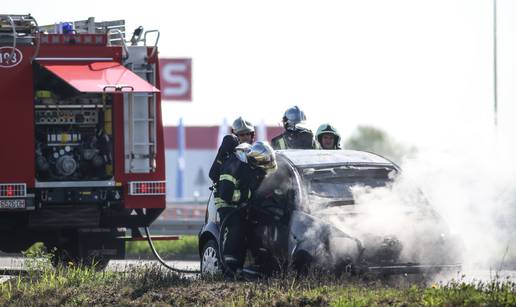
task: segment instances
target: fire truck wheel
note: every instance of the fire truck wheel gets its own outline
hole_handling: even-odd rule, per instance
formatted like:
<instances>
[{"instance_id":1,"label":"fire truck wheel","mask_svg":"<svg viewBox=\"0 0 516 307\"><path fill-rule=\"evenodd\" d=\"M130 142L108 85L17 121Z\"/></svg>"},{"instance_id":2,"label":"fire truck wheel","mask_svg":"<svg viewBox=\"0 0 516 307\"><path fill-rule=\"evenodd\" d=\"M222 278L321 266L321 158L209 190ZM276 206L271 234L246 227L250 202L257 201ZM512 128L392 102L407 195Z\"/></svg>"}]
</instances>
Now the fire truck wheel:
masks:
<instances>
[{"instance_id":1,"label":"fire truck wheel","mask_svg":"<svg viewBox=\"0 0 516 307\"><path fill-rule=\"evenodd\" d=\"M117 236L121 234L115 230L110 232L76 233L69 234L66 240L59 244L54 243L47 245L47 249L49 249L52 255L52 264L56 267L60 265L65 266L83 266L95 268L97 270L101 270L105 269L111 259L125 259L125 242L121 240L117 240Z\"/></svg>"},{"instance_id":2,"label":"fire truck wheel","mask_svg":"<svg viewBox=\"0 0 516 307\"><path fill-rule=\"evenodd\" d=\"M217 243L213 240L208 240L204 245L202 251L202 256L200 265L201 269L201 274L204 276L208 276L212 275L221 274L222 272L219 252Z\"/></svg>"},{"instance_id":3,"label":"fire truck wheel","mask_svg":"<svg viewBox=\"0 0 516 307\"><path fill-rule=\"evenodd\" d=\"M51 255L51 262L54 267L57 267L61 265L66 267L78 264L78 259L77 250L73 248L70 244L66 244L66 246L55 246L47 248Z\"/></svg>"},{"instance_id":4,"label":"fire truck wheel","mask_svg":"<svg viewBox=\"0 0 516 307\"><path fill-rule=\"evenodd\" d=\"M299 251L293 256L292 263L292 269L298 274L302 276L304 276L308 275L311 266L313 262L312 255L311 257L309 253L305 251Z\"/></svg>"},{"instance_id":5,"label":"fire truck wheel","mask_svg":"<svg viewBox=\"0 0 516 307\"><path fill-rule=\"evenodd\" d=\"M95 270L104 270L107 266L109 262L110 258L105 256L95 256L78 253L79 252L75 249L67 247L54 247L51 259L51 262L54 267L62 266L65 267L76 267L80 266L89 267L95 268Z\"/></svg>"},{"instance_id":6,"label":"fire truck wheel","mask_svg":"<svg viewBox=\"0 0 516 307\"><path fill-rule=\"evenodd\" d=\"M85 257L85 258L75 255L66 249L57 249L53 255L51 259L52 265L55 267L61 266L66 267L76 267L80 266L89 267L95 268L95 270L104 270L107 266L110 259L105 257Z\"/></svg>"}]
</instances>

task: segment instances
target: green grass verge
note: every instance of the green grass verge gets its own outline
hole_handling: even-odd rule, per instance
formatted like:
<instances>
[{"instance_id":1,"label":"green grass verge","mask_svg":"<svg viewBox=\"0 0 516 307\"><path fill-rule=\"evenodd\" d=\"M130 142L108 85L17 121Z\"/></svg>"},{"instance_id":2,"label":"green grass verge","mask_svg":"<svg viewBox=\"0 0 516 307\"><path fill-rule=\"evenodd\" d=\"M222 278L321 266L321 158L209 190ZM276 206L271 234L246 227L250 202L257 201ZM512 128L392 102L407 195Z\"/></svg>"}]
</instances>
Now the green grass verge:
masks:
<instances>
[{"instance_id":1,"label":"green grass verge","mask_svg":"<svg viewBox=\"0 0 516 307\"><path fill-rule=\"evenodd\" d=\"M193 256L198 258L198 237L195 235L184 235L179 240L163 241L153 241L154 246L159 254L164 257L185 256ZM150 249L147 241L133 241L126 243L126 254L130 257L153 257L152 251ZM38 242L22 253L30 256L44 250L43 242Z\"/></svg>"},{"instance_id":2,"label":"green grass verge","mask_svg":"<svg viewBox=\"0 0 516 307\"><path fill-rule=\"evenodd\" d=\"M194 235L189 235L185 236L181 236L181 239L177 240L169 241L154 241L153 243L157 251L160 255L164 257L172 256L184 256L193 255L198 257L198 237ZM147 241L136 241L132 242L126 242L126 254L129 256L137 256L139 257L152 256L152 253L150 249Z\"/></svg>"},{"instance_id":3,"label":"green grass verge","mask_svg":"<svg viewBox=\"0 0 516 307\"><path fill-rule=\"evenodd\" d=\"M398 280L390 279L380 281L368 278L335 278L328 274L314 272L307 277L301 279L294 276L283 276L253 282L227 281L217 278L206 280L185 277L165 270L157 265L134 269L124 273L106 272L99 272L92 268L71 265L54 269L49 265L48 256L42 249L34 248L26 253L28 270L26 274L18 276L0 284L0 306L53 306L57 305L76 306L168 306L199 305L222 306L426 306L516 306L516 284L508 280L495 279L489 282L468 283L461 277L450 282L433 284L402 282Z\"/></svg>"},{"instance_id":4,"label":"green grass verge","mask_svg":"<svg viewBox=\"0 0 516 307\"><path fill-rule=\"evenodd\" d=\"M126 306L181 306L185 305L236 306L383 306L387 305L404 306L516 306L516 285L508 281L496 281L470 284L458 281L426 287L422 285L394 286L384 282L342 279L332 280L324 276L300 280L294 277L275 278L253 282L226 281L219 279L205 280L188 278L165 271L157 266L153 266L124 273L100 272L85 267L73 267L35 271L0 284L0 306L47 306L56 305L79 306L105 305Z\"/></svg>"}]
</instances>

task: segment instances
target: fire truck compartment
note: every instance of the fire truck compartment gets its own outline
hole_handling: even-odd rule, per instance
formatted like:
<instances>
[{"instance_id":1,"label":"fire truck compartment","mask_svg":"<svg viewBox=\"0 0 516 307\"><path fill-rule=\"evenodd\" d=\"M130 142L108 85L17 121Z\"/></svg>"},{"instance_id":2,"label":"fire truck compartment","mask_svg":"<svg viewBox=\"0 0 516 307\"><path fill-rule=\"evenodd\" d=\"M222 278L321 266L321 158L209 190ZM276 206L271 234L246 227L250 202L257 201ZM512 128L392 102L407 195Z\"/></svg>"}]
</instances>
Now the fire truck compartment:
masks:
<instances>
[{"instance_id":1,"label":"fire truck compartment","mask_svg":"<svg viewBox=\"0 0 516 307\"><path fill-rule=\"evenodd\" d=\"M44 68L35 65L34 83L35 89L34 105L35 149L36 181L63 181L108 180L113 178L113 118L112 111L113 99L112 94L81 93L64 81L60 79Z\"/></svg>"}]
</instances>

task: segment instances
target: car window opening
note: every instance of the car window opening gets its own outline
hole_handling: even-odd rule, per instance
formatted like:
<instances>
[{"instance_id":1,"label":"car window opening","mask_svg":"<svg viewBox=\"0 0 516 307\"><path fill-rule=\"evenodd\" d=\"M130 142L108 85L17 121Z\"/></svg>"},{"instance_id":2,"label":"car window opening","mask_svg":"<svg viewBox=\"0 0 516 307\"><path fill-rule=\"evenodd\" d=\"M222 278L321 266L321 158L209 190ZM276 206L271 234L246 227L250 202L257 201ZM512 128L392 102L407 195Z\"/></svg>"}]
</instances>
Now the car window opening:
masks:
<instances>
[{"instance_id":1,"label":"car window opening","mask_svg":"<svg viewBox=\"0 0 516 307\"><path fill-rule=\"evenodd\" d=\"M355 204L352 193L353 187L362 186L373 188L384 187L391 183L393 179L392 173L394 169L386 168L370 168L372 167L362 168L337 167L333 168L314 170L307 179L307 191L312 201L321 202L328 206L342 206Z\"/></svg>"}]
</instances>

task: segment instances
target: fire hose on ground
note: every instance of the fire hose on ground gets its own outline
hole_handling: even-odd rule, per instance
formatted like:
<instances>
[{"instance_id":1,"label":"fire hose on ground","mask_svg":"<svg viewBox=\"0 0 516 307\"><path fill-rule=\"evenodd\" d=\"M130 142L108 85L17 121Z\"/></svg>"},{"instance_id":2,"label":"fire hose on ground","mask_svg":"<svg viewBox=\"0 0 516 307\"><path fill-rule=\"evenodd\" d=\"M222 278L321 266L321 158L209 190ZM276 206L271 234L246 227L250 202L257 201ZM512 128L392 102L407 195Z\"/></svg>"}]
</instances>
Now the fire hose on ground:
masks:
<instances>
[{"instance_id":1,"label":"fire hose on ground","mask_svg":"<svg viewBox=\"0 0 516 307\"><path fill-rule=\"evenodd\" d=\"M196 270L180 269L173 267L166 263L158 253L153 243L148 226L147 226L145 227L144 227L146 235L147 241L152 252L156 259L166 268L174 272L182 274L200 274L201 272L200 270ZM142 212L138 210L137 211L138 214L142 214ZM211 197L211 193L210 196L208 200L208 204L209 202Z\"/></svg>"},{"instance_id":2,"label":"fire hose on ground","mask_svg":"<svg viewBox=\"0 0 516 307\"><path fill-rule=\"evenodd\" d=\"M150 234L148 227L145 227L145 230L147 238L148 243L151 250L156 258L162 265L168 269L177 273L189 273L198 274L202 272L199 270L195 270L179 269L171 266L164 261L160 256L156 250L152 240Z\"/></svg>"},{"instance_id":3,"label":"fire hose on ground","mask_svg":"<svg viewBox=\"0 0 516 307\"><path fill-rule=\"evenodd\" d=\"M223 254L224 230L228 221L230 217L244 209L248 206L244 205L233 211L228 214L223 220L220 225L220 229L218 241L218 250L219 260L221 264L221 268L222 272L229 273L229 275L234 277L236 273L231 268L227 266ZM193 274L199 274L202 272L199 270L195 270L179 269L169 265L162 258L158 253L153 243L149 230L148 226L144 227L148 243L151 250L156 259L165 267L170 270L174 272L184 274L184 273ZM212 196L213 190L208 199L208 204Z\"/></svg>"}]
</instances>

